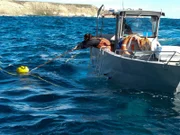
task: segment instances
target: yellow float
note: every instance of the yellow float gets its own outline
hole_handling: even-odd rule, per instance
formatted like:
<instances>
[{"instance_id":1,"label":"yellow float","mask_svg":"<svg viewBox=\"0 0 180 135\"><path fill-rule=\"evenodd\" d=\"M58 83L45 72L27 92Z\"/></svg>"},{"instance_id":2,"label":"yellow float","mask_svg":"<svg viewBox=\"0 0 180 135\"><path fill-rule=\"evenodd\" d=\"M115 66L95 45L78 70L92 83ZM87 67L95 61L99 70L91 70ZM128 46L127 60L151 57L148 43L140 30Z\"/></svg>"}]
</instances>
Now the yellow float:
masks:
<instances>
[{"instance_id":1,"label":"yellow float","mask_svg":"<svg viewBox=\"0 0 180 135\"><path fill-rule=\"evenodd\" d=\"M18 74L24 74L29 73L29 68L26 66L21 66L17 68L16 71Z\"/></svg>"}]
</instances>

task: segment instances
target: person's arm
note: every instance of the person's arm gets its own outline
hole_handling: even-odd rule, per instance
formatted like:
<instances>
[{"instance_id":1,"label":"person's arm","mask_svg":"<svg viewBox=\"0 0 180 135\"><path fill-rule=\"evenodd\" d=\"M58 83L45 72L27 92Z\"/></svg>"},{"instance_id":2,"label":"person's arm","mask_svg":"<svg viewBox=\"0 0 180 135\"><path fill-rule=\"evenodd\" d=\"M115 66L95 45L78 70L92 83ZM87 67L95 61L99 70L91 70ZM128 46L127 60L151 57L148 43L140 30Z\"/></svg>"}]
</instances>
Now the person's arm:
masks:
<instances>
[{"instance_id":1,"label":"person's arm","mask_svg":"<svg viewBox=\"0 0 180 135\"><path fill-rule=\"evenodd\" d=\"M85 49L89 47L97 47L99 45L100 41L99 39L90 39L92 40L84 41L82 42L77 45L74 49L76 50L81 49Z\"/></svg>"},{"instance_id":2,"label":"person's arm","mask_svg":"<svg viewBox=\"0 0 180 135\"><path fill-rule=\"evenodd\" d=\"M85 48L92 47L97 47L99 45L100 41L100 39L92 39L88 41L87 40L83 47Z\"/></svg>"}]
</instances>

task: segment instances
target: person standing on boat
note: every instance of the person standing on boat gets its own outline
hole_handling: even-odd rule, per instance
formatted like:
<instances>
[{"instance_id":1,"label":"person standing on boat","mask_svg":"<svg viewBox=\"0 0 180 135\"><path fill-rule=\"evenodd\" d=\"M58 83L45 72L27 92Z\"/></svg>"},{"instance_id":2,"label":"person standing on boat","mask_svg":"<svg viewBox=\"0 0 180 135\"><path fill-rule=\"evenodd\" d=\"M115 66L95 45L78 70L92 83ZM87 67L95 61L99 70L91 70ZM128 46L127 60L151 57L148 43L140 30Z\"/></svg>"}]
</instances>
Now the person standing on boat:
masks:
<instances>
[{"instance_id":1,"label":"person standing on boat","mask_svg":"<svg viewBox=\"0 0 180 135\"><path fill-rule=\"evenodd\" d=\"M84 37L84 41L83 41L77 45L74 49L74 50L85 49L89 47L104 48L108 48L106 49L112 50L111 44L109 40L104 38L93 37L92 35L88 33L89 34L85 34Z\"/></svg>"},{"instance_id":2,"label":"person standing on boat","mask_svg":"<svg viewBox=\"0 0 180 135\"><path fill-rule=\"evenodd\" d=\"M123 22L124 34L129 34L127 35L132 34L133 34L131 27L127 24L126 20L125 18Z\"/></svg>"}]
</instances>

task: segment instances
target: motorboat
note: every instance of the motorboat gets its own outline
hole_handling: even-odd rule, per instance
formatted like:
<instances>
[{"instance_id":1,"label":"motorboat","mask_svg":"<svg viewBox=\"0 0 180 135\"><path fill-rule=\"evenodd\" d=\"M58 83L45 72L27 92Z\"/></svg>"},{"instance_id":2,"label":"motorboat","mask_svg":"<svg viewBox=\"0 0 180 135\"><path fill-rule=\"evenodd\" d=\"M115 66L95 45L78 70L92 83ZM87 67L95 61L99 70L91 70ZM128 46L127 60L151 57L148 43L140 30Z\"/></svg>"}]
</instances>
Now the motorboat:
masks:
<instances>
[{"instance_id":1,"label":"motorboat","mask_svg":"<svg viewBox=\"0 0 180 135\"><path fill-rule=\"evenodd\" d=\"M111 42L113 49L111 52L109 49L92 47L90 49L90 56L93 67L96 74L105 76L110 81L116 84L130 88L145 90L150 90L173 93L178 92L178 86L180 79L180 46L171 46L161 45L158 40L158 34L160 22L160 18L166 14L161 11L146 11L141 9L135 10L130 9L124 10L107 12L103 12L103 4L99 9L97 15L97 20L96 37L106 38ZM144 39L147 43L141 43ZM112 18L114 19L107 19Z\"/></svg>"}]
</instances>

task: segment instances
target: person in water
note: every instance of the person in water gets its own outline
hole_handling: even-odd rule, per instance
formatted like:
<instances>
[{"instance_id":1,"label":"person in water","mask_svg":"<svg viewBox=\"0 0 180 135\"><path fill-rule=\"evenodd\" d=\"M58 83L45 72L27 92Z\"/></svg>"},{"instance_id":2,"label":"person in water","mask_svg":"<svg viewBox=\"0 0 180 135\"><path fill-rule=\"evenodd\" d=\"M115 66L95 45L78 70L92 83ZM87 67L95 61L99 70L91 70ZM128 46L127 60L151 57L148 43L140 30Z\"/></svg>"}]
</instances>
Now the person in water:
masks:
<instances>
[{"instance_id":1,"label":"person in water","mask_svg":"<svg viewBox=\"0 0 180 135\"><path fill-rule=\"evenodd\" d=\"M110 41L104 38L93 37L92 35L88 33L89 34L85 34L84 37L84 41L83 41L77 45L74 49L76 50L81 49L85 49L89 47L104 48L109 48L107 49L112 50Z\"/></svg>"}]
</instances>

